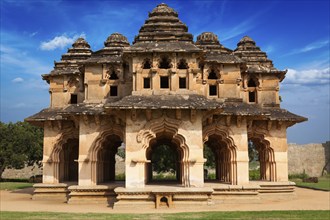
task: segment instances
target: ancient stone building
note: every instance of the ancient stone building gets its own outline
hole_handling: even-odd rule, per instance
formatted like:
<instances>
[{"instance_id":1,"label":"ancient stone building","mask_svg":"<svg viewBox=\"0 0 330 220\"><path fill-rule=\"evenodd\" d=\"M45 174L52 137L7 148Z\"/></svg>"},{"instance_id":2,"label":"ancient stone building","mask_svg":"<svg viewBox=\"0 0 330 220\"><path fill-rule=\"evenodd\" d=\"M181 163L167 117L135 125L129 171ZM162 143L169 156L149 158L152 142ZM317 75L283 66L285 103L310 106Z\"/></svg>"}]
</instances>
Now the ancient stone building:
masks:
<instances>
[{"instance_id":1,"label":"ancient stone building","mask_svg":"<svg viewBox=\"0 0 330 220\"><path fill-rule=\"evenodd\" d=\"M26 119L26 121L44 127L43 183L35 185L35 198L63 198L70 203L77 202L107 201L117 207L133 203L154 206L165 202L169 207L193 203L208 204L241 196L259 198L259 194L276 193L293 193L292 183L288 182L287 140L286 135L287 128L306 119L280 108L279 87L287 72L274 67L272 62L250 37L245 36L238 43L236 49L232 50L227 48L220 43L218 37L212 32L201 33L195 42L186 25L179 19L176 11L165 4L160 4L152 11L131 45L123 34L113 33L104 41L104 48L94 52L82 37L77 40L59 62L55 62L54 70L42 76L50 85L50 107ZM153 165L158 162L152 159L159 145L168 145L172 150L176 163L175 173L177 178L171 182L161 182L153 181ZM248 146L249 140L254 143L259 153L260 163L260 182L249 181L249 169ZM204 158L203 149L206 145L211 148L215 157L216 177L211 183L204 179ZM119 147L125 147L125 182L115 181L115 156Z\"/></svg>"}]
</instances>

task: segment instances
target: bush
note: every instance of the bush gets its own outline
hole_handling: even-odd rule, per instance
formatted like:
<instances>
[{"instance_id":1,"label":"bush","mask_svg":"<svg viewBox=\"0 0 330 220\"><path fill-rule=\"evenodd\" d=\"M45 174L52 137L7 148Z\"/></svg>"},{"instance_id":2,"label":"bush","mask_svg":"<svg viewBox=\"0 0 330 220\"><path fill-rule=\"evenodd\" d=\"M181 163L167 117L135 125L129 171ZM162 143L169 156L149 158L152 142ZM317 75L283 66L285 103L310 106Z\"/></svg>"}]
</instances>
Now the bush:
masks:
<instances>
[{"instance_id":1,"label":"bush","mask_svg":"<svg viewBox=\"0 0 330 220\"><path fill-rule=\"evenodd\" d=\"M117 181L125 181L125 173L120 173L122 174L116 174L115 179Z\"/></svg>"},{"instance_id":2,"label":"bush","mask_svg":"<svg viewBox=\"0 0 330 220\"><path fill-rule=\"evenodd\" d=\"M249 170L249 179L252 180L260 180L260 169L257 169L253 170Z\"/></svg>"},{"instance_id":3,"label":"bush","mask_svg":"<svg viewBox=\"0 0 330 220\"><path fill-rule=\"evenodd\" d=\"M152 179L155 180L176 180L176 176L175 174L167 173L158 173L160 174L153 175Z\"/></svg>"},{"instance_id":4,"label":"bush","mask_svg":"<svg viewBox=\"0 0 330 220\"><path fill-rule=\"evenodd\" d=\"M207 179L211 180L215 180L216 178L216 174L214 173L209 173L207 177Z\"/></svg>"},{"instance_id":5,"label":"bush","mask_svg":"<svg viewBox=\"0 0 330 220\"><path fill-rule=\"evenodd\" d=\"M301 179L301 180L305 179L309 177L304 171L303 173L295 174L291 174L289 175L289 179Z\"/></svg>"}]
</instances>

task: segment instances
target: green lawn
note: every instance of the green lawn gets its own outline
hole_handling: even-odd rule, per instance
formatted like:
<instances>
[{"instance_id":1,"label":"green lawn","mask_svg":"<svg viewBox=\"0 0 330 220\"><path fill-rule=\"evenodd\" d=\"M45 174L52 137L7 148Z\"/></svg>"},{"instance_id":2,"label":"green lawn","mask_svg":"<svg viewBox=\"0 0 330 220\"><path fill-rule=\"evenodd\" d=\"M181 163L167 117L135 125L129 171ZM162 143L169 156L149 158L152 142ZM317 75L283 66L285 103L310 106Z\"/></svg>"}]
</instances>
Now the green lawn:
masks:
<instances>
[{"instance_id":1,"label":"green lawn","mask_svg":"<svg viewBox=\"0 0 330 220\"><path fill-rule=\"evenodd\" d=\"M0 182L0 190L14 190L26 188L34 186L33 185L33 183L23 182Z\"/></svg>"},{"instance_id":2,"label":"green lawn","mask_svg":"<svg viewBox=\"0 0 330 220\"><path fill-rule=\"evenodd\" d=\"M210 220L215 219L233 219L237 220L242 219L246 220L269 219L279 220L282 219L292 219L296 220L303 219L309 220L320 219L324 220L330 218L330 211L271 211L249 212L206 212L186 213L164 214L121 214L87 213L65 213L43 212L9 212L5 211L0 214L0 220L18 219L23 220L29 219L38 220L45 219L49 220L56 219L91 219L95 220L108 219L116 219L125 220L131 219L140 220L155 219L159 220L166 219L172 220L189 219L206 219Z\"/></svg>"},{"instance_id":3,"label":"green lawn","mask_svg":"<svg viewBox=\"0 0 330 220\"><path fill-rule=\"evenodd\" d=\"M319 178L319 182L317 183L307 183L302 181L302 179L289 179L294 182L295 182L297 186L307 187L311 188L327 190L330 191L330 175L326 175L328 176L320 177Z\"/></svg>"}]
</instances>

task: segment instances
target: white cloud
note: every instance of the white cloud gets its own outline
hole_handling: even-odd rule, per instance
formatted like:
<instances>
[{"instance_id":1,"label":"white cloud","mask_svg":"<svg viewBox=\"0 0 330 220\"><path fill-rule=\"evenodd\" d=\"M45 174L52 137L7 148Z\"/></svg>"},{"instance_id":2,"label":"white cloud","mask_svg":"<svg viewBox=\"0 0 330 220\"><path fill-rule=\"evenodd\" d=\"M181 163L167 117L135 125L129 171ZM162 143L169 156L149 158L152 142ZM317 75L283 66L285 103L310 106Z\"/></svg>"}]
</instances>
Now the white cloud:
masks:
<instances>
[{"instance_id":1,"label":"white cloud","mask_svg":"<svg viewBox=\"0 0 330 220\"><path fill-rule=\"evenodd\" d=\"M37 32L32 32L34 33L30 33L29 36L32 37L33 37L39 33Z\"/></svg>"},{"instance_id":2,"label":"white cloud","mask_svg":"<svg viewBox=\"0 0 330 220\"><path fill-rule=\"evenodd\" d=\"M311 85L316 85L329 84L330 82L330 68L328 67L329 68L319 69L298 70L290 69L289 68L284 81L285 84L290 84Z\"/></svg>"},{"instance_id":3,"label":"white cloud","mask_svg":"<svg viewBox=\"0 0 330 220\"><path fill-rule=\"evenodd\" d=\"M25 80L23 78L19 77L16 78L11 81L14 83L21 83Z\"/></svg>"},{"instance_id":4,"label":"white cloud","mask_svg":"<svg viewBox=\"0 0 330 220\"><path fill-rule=\"evenodd\" d=\"M40 48L43 50L54 50L58 48L62 49L67 46L74 43L75 40L80 37L85 37L85 33L84 35L83 33L79 35L75 35L72 37L71 38L69 37L64 34L63 35L54 37L52 40L44 42L41 43Z\"/></svg>"},{"instance_id":5,"label":"white cloud","mask_svg":"<svg viewBox=\"0 0 330 220\"><path fill-rule=\"evenodd\" d=\"M4 73L9 71L5 71L6 68L14 69L16 72L20 72L26 74L38 75L39 76L42 74L48 73L51 69L52 65L51 64L47 65L43 64L40 60L32 56L29 56L27 52L21 49L3 45L0 45L1 57L0 56L1 65L2 63L1 69Z\"/></svg>"},{"instance_id":6,"label":"white cloud","mask_svg":"<svg viewBox=\"0 0 330 220\"><path fill-rule=\"evenodd\" d=\"M328 39L326 40L319 40L311 43L300 49L295 49L292 51L284 55L285 56L293 55L303 53L308 52L325 47L329 47L329 41Z\"/></svg>"}]
</instances>

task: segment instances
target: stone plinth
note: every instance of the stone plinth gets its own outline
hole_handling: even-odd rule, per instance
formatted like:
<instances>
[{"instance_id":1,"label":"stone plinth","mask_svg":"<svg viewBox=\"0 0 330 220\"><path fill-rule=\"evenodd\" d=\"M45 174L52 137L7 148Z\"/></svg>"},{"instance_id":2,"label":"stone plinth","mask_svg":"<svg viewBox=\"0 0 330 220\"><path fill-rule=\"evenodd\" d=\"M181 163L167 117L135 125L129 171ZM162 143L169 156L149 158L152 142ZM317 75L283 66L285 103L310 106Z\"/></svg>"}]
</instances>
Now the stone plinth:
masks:
<instances>
[{"instance_id":1,"label":"stone plinth","mask_svg":"<svg viewBox=\"0 0 330 220\"><path fill-rule=\"evenodd\" d=\"M110 205L111 207L116 201L116 194L114 191L115 188L118 187L118 184L115 184L111 185L107 185L85 186L79 186L75 185L68 188L69 193L69 197L68 202L70 204L94 203L105 203Z\"/></svg>"},{"instance_id":2,"label":"stone plinth","mask_svg":"<svg viewBox=\"0 0 330 220\"><path fill-rule=\"evenodd\" d=\"M38 184L34 184L33 187L34 187L34 191L32 199L35 200L57 200L65 202L67 202L69 192L68 189L69 184L64 183L56 184L45 184L42 183Z\"/></svg>"}]
</instances>

